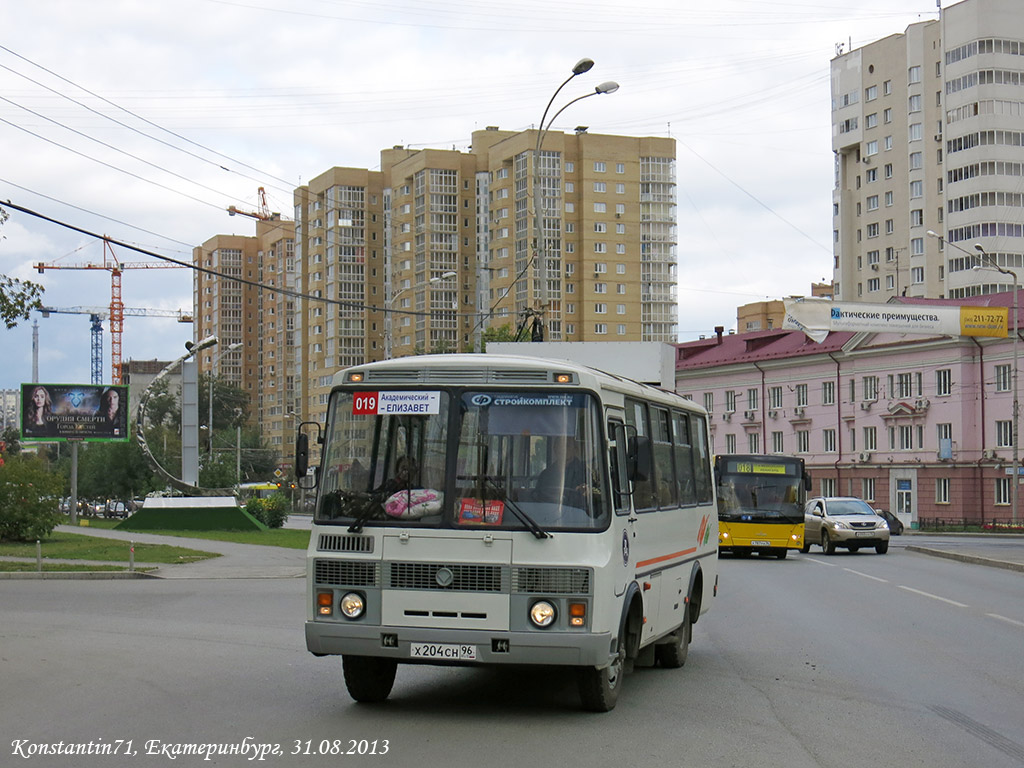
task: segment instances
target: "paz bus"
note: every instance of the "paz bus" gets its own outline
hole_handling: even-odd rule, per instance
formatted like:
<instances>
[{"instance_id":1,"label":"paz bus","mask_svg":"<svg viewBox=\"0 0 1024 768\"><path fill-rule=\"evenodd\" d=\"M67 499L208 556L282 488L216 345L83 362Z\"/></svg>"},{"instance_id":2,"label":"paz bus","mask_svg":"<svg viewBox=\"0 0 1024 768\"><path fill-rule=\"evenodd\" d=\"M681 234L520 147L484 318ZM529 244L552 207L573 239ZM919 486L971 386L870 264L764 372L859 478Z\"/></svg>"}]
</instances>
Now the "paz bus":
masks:
<instances>
[{"instance_id":1,"label":"paz bus","mask_svg":"<svg viewBox=\"0 0 1024 768\"><path fill-rule=\"evenodd\" d=\"M678 395L570 362L497 355L425 355L358 365L335 374L325 424L301 424L296 447L296 474L306 476L311 436L321 443L315 510L307 558L306 643L314 656L340 655L347 692L358 702L378 702L390 696L399 665L548 665L574 668L584 709L607 712L615 706L626 670L638 665L678 668L685 663L693 625L708 610L717 591L717 522L705 410Z\"/></svg>"},{"instance_id":2,"label":"paz bus","mask_svg":"<svg viewBox=\"0 0 1024 768\"><path fill-rule=\"evenodd\" d=\"M807 491L811 489L811 480L802 458L774 455L718 455L714 461L717 490L720 552L731 552L738 556L748 556L752 551L784 559L791 549L802 550L804 538L804 508Z\"/></svg>"}]
</instances>

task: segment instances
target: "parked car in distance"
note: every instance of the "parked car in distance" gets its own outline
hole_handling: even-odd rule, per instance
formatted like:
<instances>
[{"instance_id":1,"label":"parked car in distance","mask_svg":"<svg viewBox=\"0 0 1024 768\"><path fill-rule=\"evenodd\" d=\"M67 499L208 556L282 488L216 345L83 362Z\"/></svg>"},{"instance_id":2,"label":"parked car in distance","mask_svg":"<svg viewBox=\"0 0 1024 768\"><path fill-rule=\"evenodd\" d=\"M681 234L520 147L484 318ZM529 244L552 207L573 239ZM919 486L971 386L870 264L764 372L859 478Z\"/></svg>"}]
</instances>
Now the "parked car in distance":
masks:
<instances>
[{"instance_id":1,"label":"parked car in distance","mask_svg":"<svg viewBox=\"0 0 1024 768\"><path fill-rule=\"evenodd\" d=\"M887 521L863 500L853 497L815 497L808 501L804 509L805 529L803 552L808 552L812 544L819 543L825 554L834 554L836 547L843 547L855 552L864 547L874 547L878 554L886 554L889 545L890 531Z\"/></svg>"},{"instance_id":2,"label":"parked car in distance","mask_svg":"<svg viewBox=\"0 0 1024 768\"><path fill-rule=\"evenodd\" d=\"M108 500L105 505L104 514L105 518L127 518L131 513L129 505L125 502L117 500Z\"/></svg>"},{"instance_id":3,"label":"parked car in distance","mask_svg":"<svg viewBox=\"0 0 1024 768\"><path fill-rule=\"evenodd\" d=\"M889 527L891 535L901 535L904 531L904 525L895 514L889 511L876 508L875 513L884 519L885 519Z\"/></svg>"}]
</instances>

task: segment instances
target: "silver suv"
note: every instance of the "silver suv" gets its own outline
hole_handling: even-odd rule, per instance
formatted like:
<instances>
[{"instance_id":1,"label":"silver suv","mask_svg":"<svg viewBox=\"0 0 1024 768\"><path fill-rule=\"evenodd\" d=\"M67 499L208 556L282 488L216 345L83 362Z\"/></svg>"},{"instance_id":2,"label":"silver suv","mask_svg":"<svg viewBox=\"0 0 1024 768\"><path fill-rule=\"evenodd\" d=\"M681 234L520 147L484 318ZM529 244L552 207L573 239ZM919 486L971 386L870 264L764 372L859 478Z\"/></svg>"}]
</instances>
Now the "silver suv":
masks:
<instances>
[{"instance_id":1,"label":"silver suv","mask_svg":"<svg viewBox=\"0 0 1024 768\"><path fill-rule=\"evenodd\" d=\"M833 554L836 547L843 547L855 552L862 547L874 547L878 554L886 554L889 544L890 532L887 522L864 501L854 497L816 497L807 501L804 512L805 531L802 551L807 553L813 543L819 543L826 554Z\"/></svg>"}]
</instances>

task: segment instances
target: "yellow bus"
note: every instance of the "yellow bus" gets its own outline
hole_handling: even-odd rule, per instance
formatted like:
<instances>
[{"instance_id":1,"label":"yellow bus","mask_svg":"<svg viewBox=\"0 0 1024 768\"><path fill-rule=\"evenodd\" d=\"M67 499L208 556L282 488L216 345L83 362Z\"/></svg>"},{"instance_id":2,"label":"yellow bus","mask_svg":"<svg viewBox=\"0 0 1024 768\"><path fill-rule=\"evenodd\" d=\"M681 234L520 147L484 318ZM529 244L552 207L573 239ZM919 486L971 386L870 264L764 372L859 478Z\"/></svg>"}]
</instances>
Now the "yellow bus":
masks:
<instances>
[{"instance_id":1,"label":"yellow bus","mask_svg":"<svg viewBox=\"0 0 1024 768\"><path fill-rule=\"evenodd\" d=\"M802 458L776 455L720 455L715 457L715 477L717 488L719 528L719 552L730 552L737 556L749 556L752 552L784 559L790 550L802 550L804 541L804 509L807 491L811 489L811 479Z\"/></svg>"},{"instance_id":2,"label":"yellow bus","mask_svg":"<svg viewBox=\"0 0 1024 768\"><path fill-rule=\"evenodd\" d=\"M389 697L399 665L545 665L575 668L583 708L604 712L614 708L626 671L633 666L681 667L685 663L693 625L708 610L717 591L717 527L706 411L681 396L570 362L488 354L416 356L350 367L335 376L325 425L302 424L296 451L296 473L306 475L310 428L318 431L323 450L315 475L318 489L308 555L305 635L308 650L318 656L340 655L348 693L359 702L376 702Z\"/></svg>"}]
</instances>

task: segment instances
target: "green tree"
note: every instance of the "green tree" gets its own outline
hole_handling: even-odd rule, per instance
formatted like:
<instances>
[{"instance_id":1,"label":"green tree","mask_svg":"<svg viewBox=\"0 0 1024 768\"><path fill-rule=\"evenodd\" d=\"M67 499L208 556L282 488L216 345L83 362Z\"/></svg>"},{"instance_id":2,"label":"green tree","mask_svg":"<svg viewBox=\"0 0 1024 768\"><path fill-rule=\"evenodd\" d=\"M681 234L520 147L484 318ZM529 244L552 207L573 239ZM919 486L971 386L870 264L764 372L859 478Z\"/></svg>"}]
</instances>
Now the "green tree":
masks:
<instances>
[{"instance_id":1,"label":"green tree","mask_svg":"<svg viewBox=\"0 0 1024 768\"><path fill-rule=\"evenodd\" d=\"M42 286L28 281L22 281L0 273L0 318L8 329L15 327L20 320L27 320L32 309L42 306L41 299L44 290ZM7 220L8 214L4 209L0 207L0 226Z\"/></svg>"},{"instance_id":2,"label":"green tree","mask_svg":"<svg viewBox=\"0 0 1024 768\"><path fill-rule=\"evenodd\" d=\"M513 342L517 341L515 328L509 324L498 327L490 327L484 330L482 337L482 347L481 352L486 352L486 346L488 342Z\"/></svg>"},{"instance_id":3,"label":"green tree","mask_svg":"<svg viewBox=\"0 0 1024 768\"><path fill-rule=\"evenodd\" d=\"M164 483L151 468L133 436L129 442L87 443L79 454L78 488L80 497L95 499L116 499L125 500L144 496L149 492L163 487Z\"/></svg>"},{"instance_id":4,"label":"green tree","mask_svg":"<svg viewBox=\"0 0 1024 768\"><path fill-rule=\"evenodd\" d=\"M4 447L3 451L6 455L11 456L18 454L21 450L20 437L20 432L17 427L9 426L0 435L0 443L3 443Z\"/></svg>"},{"instance_id":5,"label":"green tree","mask_svg":"<svg viewBox=\"0 0 1024 768\"><path fill-rule=\"evenodd\" d=\"M0 540L17 541L31 541L49 536L62 519L59 509L59 501L63 487L63 479L49 472L45 461L34 455L22 454L8 458L0 468Z\"/></svg>"}]
</instances>

